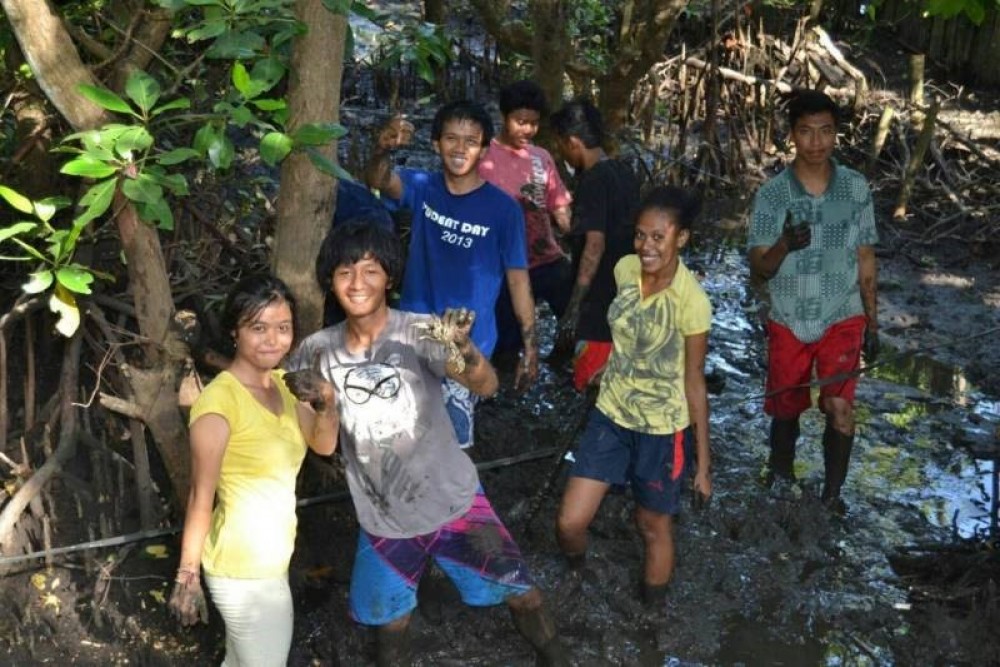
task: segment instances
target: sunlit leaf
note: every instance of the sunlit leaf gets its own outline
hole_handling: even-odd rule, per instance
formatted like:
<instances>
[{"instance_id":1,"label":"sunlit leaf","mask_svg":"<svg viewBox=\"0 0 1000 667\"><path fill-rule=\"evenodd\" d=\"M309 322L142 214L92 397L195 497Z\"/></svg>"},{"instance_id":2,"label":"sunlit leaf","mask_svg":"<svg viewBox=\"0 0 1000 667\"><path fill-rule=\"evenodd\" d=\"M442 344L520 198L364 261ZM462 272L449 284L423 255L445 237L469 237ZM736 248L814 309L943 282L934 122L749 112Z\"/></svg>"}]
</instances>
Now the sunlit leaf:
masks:
<instances>
[{"instance_id":1,"label":"sunlit leaf","mask_svg":"<svg viewBox=\"0 0 1000 667\"><path fill-rule=\"evenodd\" d=\"M282 99L261 98L252 100L250 103L261 111L270 112L285 109L287 105L286 101Z\"/></svg>"},{"instance_id":2,"label":"sunlit leaf","mask_svg":"<svg viewBox=\"0 0 1000 667\"><path fill-rule=\"evenodd\" d=\"M210 161L216 168L223 169L228 169L232 162L235 152L232 142L224 135L218 135L216 139L208 148L208 156Z\"/></svg>"},{"instance_id":3,"label":"sunlit leaf","mask_svg":"<svg viewBox=\"0 0 1000 667\"><path fill-rule=\"evenodd\" d=\"M94 281L94 276L87 270L78 266L72 265L59 268L56 273L56 278L59 284L71 291L80 294L91 294L90 284Z\"/></svg>"},{"instance_id":4,"label":"sunlit leaf","mask_svg":"<svg viewBox=\"0 0 1000 667\"><path fill-rule=\"evenodd\" d=\"M75 296L71 292L57 283L54 293L49 300L49 310L59 316L56 325L56 330L65 337L71 337L79 327L80 321L80 313Z\"/></svg>"},{"instance_id":5,"label":"sunlit leaf","mask_svg":"<svg viewBox=\"0 0 1000 667\"><path fill-rule=\"evenodd\" d=\"M215 20L209 20L204 23L198 28L187 33L187 38L189 42L193 42L210 39L218 37L226 32L228 28L226 21L220 18Z\"/></svg>"},{"instance_id":6,"label":"sunlit leaf","mask_svg":"<svg viewBox=\"0 0 1000 667\"><path fill-rule=\"evenodd\" d=\"M261 139L260 146L260 151L261 159L267 164L273 166L279 162L290 153L293 147L293 140L286 134L279 132L270 132Z\"/></svg>"},{"instance_id":7,"label":"sunlit leaf","mask_svg":"<svg viewBox=\"0 0 1000 667\"><path fill-rule=\"evenodd\" d=\"M50 220L58 210L66 207L72 203L68 198L59 196L54 197L48 197L38 201L34 202L35 215L40 219L46 222Z\"/></svg>"},{"instance_id":8,"label":"sunlit leaf","mask_svg":"<svg viewBox=\"0 0 1000 667\"><path fill-rule=\"evenodd\" d=\"M237 61L232 68L232 81L235 88L245 97L249 98L256 97L251 92L251 81L250 76L246 68L242 62Z\"/></svg>"},{"instance_id":9,"label":"sunlit leaf","mask_svg":"<svg viewBox=\"0 0 1000 667\"><path fill-rule=\"evenodd\" d=\"M109 90L87 84L79 84L78 89L81 94L92 102L107 110L134 115L134 111L125 100Z\"/></svg>"},{"instance_id":10,"label":"sunlit leaf","mask_svg":"<svg viewBox=\"0 0 1000 667\"><path fill-rule=\"evenodd\" d=\"M126 82L125 91L128 96L143 112L147 112L152 109L160 97L161 91L159 83L152 77L146 73L140 70L135 70L129 76Z\"/></svg>"},{"instance_id":11,"label":"sunlit leaf","mask_svg":"<svg viewBox=\"0 0 1000 667\"><path fill-rule=\"evenodd\" d=\"M83 155L65 164L60 170L61 173L90 178L104 178L116 173L116 168L101 161L92 158L86 155Z\"/></svg>"},{"instance_id":12,"label":"sunlit leaf","mask_svg":"<svg viewBox=\"0 0 1000 667\"><path fill-rule=\"evenodd\" d=\"M283 63L277 58L273 57L267 57L256 61L250 73L251 78L259 88L259 92L254 97L273 88L285 76L287 69Z\"/></svg>"},{"instance_id":13,"label":"sunlit leaf","mask_svg":"<svg viewBox=\"0 0 1000 667\"><path fill-rule=\"evenodd\" d=\"M38 227L38 223L30 221L22 221L4 228L0 228L0 242L21 234L32 231Z\"/></svg>"},{"instance_id":14,"label":"sunlit leaf","mask_svg":"<svg viewBox=\"0 0 1000 667\"><path fill-rule=\"evenodd\" d=\"M0 185L0 195L14 208L22 213L31 214L33 211L33 206L31 200L18 192L6 186Z\"/></svg>"},{"instance_id":15,"label":"sunlit leaf","mask_svg":"<svg viewBox=\"0 0 1000 667\"><path fill-rule=\"evenodd\" d=\"M37 294L45 291L53 284L55 277L51 270L44 270L29 274L29 281L21 285L22 291L28 294Z\"/></svg>"},{"instance_id":16,"label":"sunlit leaf","mask_svg":"<svg viewBox=\"0 0 1000 667\"><path fill-rule=\"evenodd\" d=\"M198 153L207 157L210 148L214 143L218 141L219 135L219 130L214 126L210 124L206 124L200 128L195 134L193 143L193 147Z\"/></svg>"},{"instance_id":17,"label":"sunlit leaf","mask_svg":"<svg viewBox=\"0 0 1000 667\"><path fill-rule=\"evenodd\" d=\"M117 179L108 179L95 184L80 198L80 206L85 208L82 214L74 220L73 225L76 235L86 224L100 216L109 208L113 198Z\"/></svg>"},{"instance_id":18,"label":"sunlit leaf","mask_svg":"<svg viewBox=\"0 0 1000 667\"><path fill-rule=\"evenodd\" d=\"M129 159L133 151L145 152L153 143L153 137L145 128L138 126L134 126L123 132L119 136L115 144L115 149L124 159Z\"/></svg>"},{"instance_id":19,"label":"sunlit leaf","mask_svg":"<svg viewBox=\"0 0 1000 667\"><path fill-rule=\"evenodd\" d=\"M166 546L162 544L155 544L149 545L144 549L144 555L157 559L167 558L169 556L169 552Z\"/></svg>"}]
</instances>

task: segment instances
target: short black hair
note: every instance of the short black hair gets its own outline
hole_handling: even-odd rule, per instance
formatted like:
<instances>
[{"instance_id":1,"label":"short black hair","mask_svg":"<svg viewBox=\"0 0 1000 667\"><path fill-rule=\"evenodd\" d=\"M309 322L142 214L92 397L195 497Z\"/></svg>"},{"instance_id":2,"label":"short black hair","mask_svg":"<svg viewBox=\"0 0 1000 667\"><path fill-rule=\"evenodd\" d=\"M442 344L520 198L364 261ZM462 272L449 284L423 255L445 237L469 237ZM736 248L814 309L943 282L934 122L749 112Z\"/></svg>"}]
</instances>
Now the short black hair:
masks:
<instances>
[{"instance_id":1,"label":"short black hair","mask_svg":"<svg viewBox=\"0 0 1000 667\"><path fill-rule=\"evenodd\" d=\"M835 124L839 123L841 118L841 109L832 98L820 91L809 89L799 89L789 95L788 112L789 127L793 128L802 116L828 112L832 115Z\"/></svg>"},{"instance_id":2,"label":"short black hair","mask_svg":"<svg viewBox=\"0 0 1000 667\"><path fill-rule=\"evenodd\" d=\"M538 84L529 80L520 80L500 88L498 98L498 104L501 112L504 116L521 109L525 109L537 112L540 116L544 116L548 110L546 97L544 92Z\"/></svg>"},{"instance_id":3,"label":"short black hair","mask_svg":"<svg viewBox=\"0 0 1000 667\"><path fill-rule=\"evenodd\" d=\"M278 278L269 274L259 274L243 278L231 289L226 298L221 318L222 327L224 332L234 332L241 326L250 321L268 306L283 301L289 305L294 323L296 312L296 301L286 284Z\"/></svg>"},{"instance_id":4,"label":"short black hair","mask_svg":"<svg viewBox=\"0 0 1000 667\"><path fill-rule=\"evenodd\" d=\"M439 108L432 122L431 137L432 141L439 141L446 123L453 121L469 121L479 125L482 130L482 140L481 145L485 147L489 144L494 134L493 122L490 116L482 105L468 100L456 100L448 103Z\"/></svg>"},{"instance_id":5,"label":"short black hair","mask_svg":"<svg viewBox=\"0 0 1000 667\"><path fill-rule=\"evenodd\" d=\"M550 124L553 130L559 137L565 139L576 137L588 148L597 148L602 145L604 138L604 125L600 112L588 99L578 98L567 103L563 107L553 114L550 120Z\"/></svg>"},{"instance_id":6,"label":"short black hair","mask_svg":"<svg viewBox=\"0 0 1000 667\"><path fill-rule=\"evenodd\" d=\"M690 230L701 209L701 199L697 196L682 188L676 186L668 185L655 187L644 195L640 203L635 216L637 222L641 215L647 211L656 210L671 213L678 227L683 230Z\"/></svg>"},{"instance_id":7,"label":"short black hair","mask_svg":"<svg viewBox=\"0 0 1000 667\"><path fill-rule=\"evenodd\" d=\"M353 264L370 256L378 262L389 277L390 286L395 287L400 285L403 268L403 255L401 245L395 234L381 225L379 221L365 216L359 216L334 227L327 235L322 244L315 265L317 282L324 293L329 292L331 288L333 271L340 266Z\"/></svg>"}]
</instances>

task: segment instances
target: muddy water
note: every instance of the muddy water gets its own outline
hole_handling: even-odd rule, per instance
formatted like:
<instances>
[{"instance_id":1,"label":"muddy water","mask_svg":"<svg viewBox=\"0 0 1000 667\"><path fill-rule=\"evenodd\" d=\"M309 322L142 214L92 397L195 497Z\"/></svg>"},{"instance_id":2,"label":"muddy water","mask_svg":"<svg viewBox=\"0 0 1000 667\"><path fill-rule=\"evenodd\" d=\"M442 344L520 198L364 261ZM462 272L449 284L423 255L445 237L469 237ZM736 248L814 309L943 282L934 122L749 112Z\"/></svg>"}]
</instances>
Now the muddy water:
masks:
<instances>
[{"instance_id":1,"label":"muddy water","mask_svg":"<svg viewBox=\"0 0 1000 667\"><path fill-rule=\"evenodd\" d=\"M796 469L804 490L798 499L772 499L760 484L766 448L767 421L762 413L762 344L741 250L725 247L688 258L688 263L704 272L715 313L709 354L715 493L711 506L697 513L686 507L677 524L678 567L666 606L647 610L635 600L642 550L631 520L632 505L625 495L609 495L593 527L588 563L582 572L567 572L557 551L551 528L565 469L529 524L529 505L556 465L553 457L483 471L481 481L525 552L578 665L848 665L988 664L1000 658L992 632L957 611L946 617L924 613L888 560L895 549L916 544L943 544L954 538L986 537L991 529L1000 403L977 393L958 370L922 357L884 352L882 365L860 383L856 449L844 495L850 509L846 518L832 517L817 501L822 476L821 417L814 409L804 416ZM305 511L297 571L305 573L292 664L368 664L373 658L373 636L346 620L346 597L354 535L348 508L331 506ZM532 653L516 634L504 608L476 609L463 605L448 581L436 576L422 597L412 625L417 665L532 665ZM567 369L546 367L537 386L523 398L506 391L481 406L474 458L481 463L566 443L583 410L582 400L569 389Z\"/></svg>"}]
</instances>

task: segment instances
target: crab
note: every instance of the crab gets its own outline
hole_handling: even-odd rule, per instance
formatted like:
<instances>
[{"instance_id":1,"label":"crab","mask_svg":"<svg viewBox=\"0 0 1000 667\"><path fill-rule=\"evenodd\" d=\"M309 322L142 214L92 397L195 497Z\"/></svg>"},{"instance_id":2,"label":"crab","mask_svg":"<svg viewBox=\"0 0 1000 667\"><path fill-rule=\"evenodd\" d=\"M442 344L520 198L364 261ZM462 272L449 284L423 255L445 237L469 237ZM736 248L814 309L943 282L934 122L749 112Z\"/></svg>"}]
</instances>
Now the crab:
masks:
<instances>
[{"instance_id":1,"label":"crab","mask_svg":"<svg viewBox=\"0 0 1000 667\"><path fill-rule=\"evenodd\" d=\"M464 372L466 367L466 362L455 339L458 330L467 327L466 332L470 329L474 318L474 313L466 309L447 309L442 317L431 315L427 320L415 323L411 325L421 333L420 338L437 341L445 346L448 353L447 364L460 374Z\"/></svg>"}]
</instances>

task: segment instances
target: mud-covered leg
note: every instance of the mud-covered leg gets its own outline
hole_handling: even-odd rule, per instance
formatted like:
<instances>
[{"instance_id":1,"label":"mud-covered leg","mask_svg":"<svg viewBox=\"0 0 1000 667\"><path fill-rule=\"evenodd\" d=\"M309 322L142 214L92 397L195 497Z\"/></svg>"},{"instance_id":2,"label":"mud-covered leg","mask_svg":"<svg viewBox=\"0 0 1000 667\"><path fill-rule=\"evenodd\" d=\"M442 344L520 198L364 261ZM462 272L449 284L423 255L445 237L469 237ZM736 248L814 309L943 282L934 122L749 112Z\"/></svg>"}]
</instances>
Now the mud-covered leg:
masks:
<instances>
[{"instance_id":1,"label":"mud-covered leg","mask_svg":"<svg viewBox=\"0 0 1000 667\"><path fill-rule=\"evenodd\" d=\"M408 615L377 628L377 667L409 667L411 660L409 640L409 627L410 615Z\"/></svg>"},{"instance_id":2,"label":"mud-covered leg","mask_svg":"<svg viewBox=\"0 0 1000 667\"><path fill-rule=\"evenodd\" d=\"M508 598L507 601L515 627L524 638L532 645L536 652L538 665L549 667L567 667L571 665L568 652L561 642L554 622L544 606L541 594L536 587L526 593Z\"/></svg>"}]
</instances>

